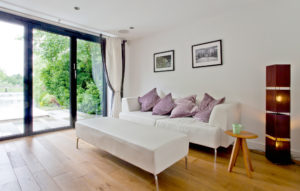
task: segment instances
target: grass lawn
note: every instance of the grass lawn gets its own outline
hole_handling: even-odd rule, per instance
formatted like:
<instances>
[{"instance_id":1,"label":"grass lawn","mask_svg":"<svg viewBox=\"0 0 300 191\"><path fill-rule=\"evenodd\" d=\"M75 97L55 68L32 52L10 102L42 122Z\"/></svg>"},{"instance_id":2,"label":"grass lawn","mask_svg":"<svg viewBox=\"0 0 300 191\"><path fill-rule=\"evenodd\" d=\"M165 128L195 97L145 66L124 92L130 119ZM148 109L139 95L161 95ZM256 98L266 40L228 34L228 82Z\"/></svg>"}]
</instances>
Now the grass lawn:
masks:
<instances>
[{"instance_id":1,"label":"grass lawn","mask_svg":"<svg viewBox=\"0 0 300 191\"><path fill-rule=\"evenodd\" d=\"M2 93L3 92L9 92L7 93L12 92L23 92L23 88L21 87L9 87L7 88L0 88L0 92Z\"/></svg>"}]
</instances>

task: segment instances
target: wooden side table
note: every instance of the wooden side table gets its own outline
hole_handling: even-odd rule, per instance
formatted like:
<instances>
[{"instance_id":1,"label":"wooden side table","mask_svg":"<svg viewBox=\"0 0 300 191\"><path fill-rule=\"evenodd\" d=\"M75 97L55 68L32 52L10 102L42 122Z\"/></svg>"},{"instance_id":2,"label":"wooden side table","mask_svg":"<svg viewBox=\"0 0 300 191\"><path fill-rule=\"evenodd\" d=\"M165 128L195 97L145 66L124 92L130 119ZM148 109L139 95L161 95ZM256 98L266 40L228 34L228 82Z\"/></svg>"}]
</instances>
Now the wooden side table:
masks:
<instances>
[{"instance_id":1,"label":"wooden side table","mask_svg":"<svg viewBox=\"0 0 300 191\"><path fill-rule=\"evenodd\" d=\"M225 131L226 134L236 138L233 148L232 152L228 169L229 172L231 172L233 167L235 164L237 157L239 153L240 148L242 149L243 153L244 162L248 177L252 178L251 171L253 171L253 167L251 161L249 151L247 145L246 139L254 139L258 137L257 135L250 132L245 131L241 131L240 134L233 134L232 130L227 130L229 131Z\"/></svg>"}]
</instances>

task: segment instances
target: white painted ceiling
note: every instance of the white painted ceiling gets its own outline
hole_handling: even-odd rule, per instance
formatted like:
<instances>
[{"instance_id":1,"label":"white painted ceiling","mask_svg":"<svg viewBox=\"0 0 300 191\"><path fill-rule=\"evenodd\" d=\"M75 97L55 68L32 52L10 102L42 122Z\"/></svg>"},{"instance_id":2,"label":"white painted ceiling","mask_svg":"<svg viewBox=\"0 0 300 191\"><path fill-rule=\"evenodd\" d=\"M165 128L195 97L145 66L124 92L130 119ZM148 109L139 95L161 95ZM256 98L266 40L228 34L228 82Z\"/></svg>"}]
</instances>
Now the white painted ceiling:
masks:
<instances>
[{"instance_id":1,"label":"white painted ceiling","mask_svg":"<svg viewBox=\"0 0 300 191\"><path fill-rule=\"evenodd\" d=\"M0 7L21 12L53 21L59 20L63 23L83 28L90 31L103 32L116 35L128 39L134 39L139 38L180 25L187 23L191 23L197 20L220 15L229 12L245 10L255 4L259 4L259 0L0 0ZM136 28L132 30L127 34L119 34L118 31L122 29L128 29L132 26ZM74 11L74 6L80 7L79 11Z\"/></svg>"}]
</instances>

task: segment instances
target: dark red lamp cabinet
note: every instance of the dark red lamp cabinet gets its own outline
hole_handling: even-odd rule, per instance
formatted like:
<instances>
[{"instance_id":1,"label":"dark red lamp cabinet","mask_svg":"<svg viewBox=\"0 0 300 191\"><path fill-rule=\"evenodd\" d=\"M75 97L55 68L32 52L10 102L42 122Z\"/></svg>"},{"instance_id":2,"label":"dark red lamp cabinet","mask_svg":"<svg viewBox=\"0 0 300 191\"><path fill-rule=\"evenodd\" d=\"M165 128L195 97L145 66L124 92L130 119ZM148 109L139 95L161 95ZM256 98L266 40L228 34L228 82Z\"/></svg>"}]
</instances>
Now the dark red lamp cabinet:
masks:
<instances>
[{"instance_id":1,"label":"dark red lamp cabinet","mask_svg":"<svg viewBox=\"0 0 300 191\"><path fill-rule=\"evenodd\" d=\"M291 162L290 147L290 65L272 65L266 67L266 131L266 157L271 161L275 163L280 163L282 164Z\"/></svg>"}]
</instances>

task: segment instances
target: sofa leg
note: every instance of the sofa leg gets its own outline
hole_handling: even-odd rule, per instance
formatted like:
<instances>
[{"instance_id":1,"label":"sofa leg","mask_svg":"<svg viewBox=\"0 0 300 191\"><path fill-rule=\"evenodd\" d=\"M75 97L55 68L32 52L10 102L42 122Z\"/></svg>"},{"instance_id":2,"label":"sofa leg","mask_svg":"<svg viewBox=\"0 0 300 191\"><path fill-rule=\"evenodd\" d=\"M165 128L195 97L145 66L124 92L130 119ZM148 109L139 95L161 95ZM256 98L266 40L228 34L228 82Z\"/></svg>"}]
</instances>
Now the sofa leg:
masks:
<instances>
[{"instance_id":1,"label":"sofa leg","mask_svg":"<svg viewBox=\"0 0 300 191\"><path fill-rule=\"evenodd\" d=\"M76 141L76 149L78 149L79 142L79 138L77 136Z\"/></svg>"},{"instance_id":2,"label":"sofa leg","mask_svg":"<svg viewBox=\"0 0 300 191\"><path fill-rule=\"evenodd\" d=\"M155 183L156 187L156 191L159 191L158 178L156 174L154 174Z\"/></svg>"},{"instance_id":3,"label":"sofa leg","mask_svg":"<svg viewBox=\"0 0 300 191\"><path fill-rule=\"evenodd\" d=\"M188 169L188 158L189 157L185 156L185 168Z\"/></svg>"},{"instance_id":4,"label":"sofa leg","mask_svg":"<svg viewBox=\"0 0 300 191\"><path fill-rule=\"evenodd\" d=\"M216 162L217 156L217 148L215 148L214 151L214 162Z\"/></svg>"}]
</instances>

